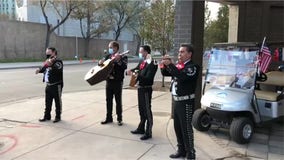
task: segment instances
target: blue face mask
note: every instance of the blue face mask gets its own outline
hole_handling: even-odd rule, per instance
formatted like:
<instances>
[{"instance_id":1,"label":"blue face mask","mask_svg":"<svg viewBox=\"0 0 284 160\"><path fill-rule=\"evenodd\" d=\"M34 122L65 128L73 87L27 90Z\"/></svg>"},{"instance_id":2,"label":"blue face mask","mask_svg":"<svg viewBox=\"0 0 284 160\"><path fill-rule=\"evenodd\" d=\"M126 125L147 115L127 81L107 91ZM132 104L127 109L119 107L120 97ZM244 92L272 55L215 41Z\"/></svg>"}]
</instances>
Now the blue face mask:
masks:
<instances>
[{"instance_id":1,"label":"blue face mask","mask_svg":"<svg viewBox=\"0 0 284 160\"><path fill-rule=\"evenodd\" d=\"M109 54L113 54L114 52L112 48L108 48L110 49L108 50Z\"/></svg>"},{"instance_id":2,"label":"blue face mask","mask_svg":"<svg viewBox=\"0 0 284 160\"><path fill-rule=\"evenodd\" d=\"M143 54L141 53L139 53L139 59L143 59Z\"/></svg>"}]
</instances>

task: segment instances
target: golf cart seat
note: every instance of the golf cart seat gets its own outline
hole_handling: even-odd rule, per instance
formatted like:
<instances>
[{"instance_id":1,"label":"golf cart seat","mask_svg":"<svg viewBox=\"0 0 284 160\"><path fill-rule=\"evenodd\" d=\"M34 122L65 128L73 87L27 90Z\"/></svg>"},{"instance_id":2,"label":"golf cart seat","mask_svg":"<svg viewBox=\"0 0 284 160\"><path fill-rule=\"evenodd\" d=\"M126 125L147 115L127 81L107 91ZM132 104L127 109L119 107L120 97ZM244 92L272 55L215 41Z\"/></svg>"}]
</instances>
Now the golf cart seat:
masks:
<instances>
[{"instance_id":1,"label":"golf cart seat","mask_svg":"<svg viewBox=\"0 0 284 160\"><path fill-rule=\"evenodd\" d=\"M267 85L271 86L280 87L284 87L284 72L276 71L272 71L267 73L266 72L267 78L267 80L263 82L256 82L259 84ZM261 90L255 90L256 96L257 98L266 100L271 101L278 101L280 97L281 94L283 94L283 90L280 92L274 91L276 92Z\"/></svg>"},{"instance_id":2,"label":"golf cart seat","mask_svg":"<svg viewBox=\"0 0 284 160\"><path fill-rule=\"evenodd\" d=\"M279 96L280 96L280 93L273 92L269 91L255 90L256 97L259 99L263 99L269 101L277 101Z\"/></svg>"}]
</instances>

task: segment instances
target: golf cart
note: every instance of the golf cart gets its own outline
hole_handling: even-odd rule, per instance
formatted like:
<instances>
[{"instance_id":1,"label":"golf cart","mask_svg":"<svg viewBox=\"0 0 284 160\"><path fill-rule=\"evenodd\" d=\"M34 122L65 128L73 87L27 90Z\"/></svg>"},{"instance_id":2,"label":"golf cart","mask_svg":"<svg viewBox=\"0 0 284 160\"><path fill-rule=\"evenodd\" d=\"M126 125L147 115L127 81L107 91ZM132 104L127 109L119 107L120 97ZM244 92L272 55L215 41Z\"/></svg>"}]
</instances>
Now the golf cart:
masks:
<instances>
[{"instance_id":1,"label":"golf cart","mask_svg":"<svg viewBox=\"0 0 284 160\"><path fill-rule=\"evenodd\" d=\"M265 74L259 74L257 59L258 61L259 47L257 43L236 43L232 44L216 44L211 51L211 53L208 64L208 68L206 72L201 101L201 108L196 110L194 113L192 121L194 128L200 131L208 131L212 124L225 128L229 128L231 139L240 144L248 143L252 137L254 130L254 126L259 125L263 122L278 118L284 116L284 96L283 92L284 80L284 72L278 71L272 71Z\"/></svg>"}]
</instances>

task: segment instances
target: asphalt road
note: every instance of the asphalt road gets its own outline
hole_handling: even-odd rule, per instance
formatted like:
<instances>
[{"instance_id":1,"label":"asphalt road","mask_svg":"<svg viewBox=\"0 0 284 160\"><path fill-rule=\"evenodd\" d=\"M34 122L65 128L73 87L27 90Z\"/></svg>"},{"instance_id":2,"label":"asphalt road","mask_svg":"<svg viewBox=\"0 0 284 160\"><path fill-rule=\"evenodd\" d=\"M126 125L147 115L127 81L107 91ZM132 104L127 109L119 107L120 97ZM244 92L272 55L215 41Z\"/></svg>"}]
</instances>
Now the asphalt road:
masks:
<instances>
[{"instance_id":1,"label":"asphalt road","mask_svg":"<svg viewBox=\"0 0 284 160\"><path fill-rule=\"evenodd\" d=\"M44 96L45 85L42 81L42 74L35 74L35 68L25 68L23 69L16 69L0 70L0 106L5 106L6 103L12 103L19 100L40 96ZM92 63L86 63L88 64L72 65L64 65L64 83L63 94L69 92L73 92L93 90L105 89L105 81L102 82L91 87L84 79L85 74L95 65ZM127 75L124 81L124 88L128 87L130 79ZM132 68L138 63L129 63L128 68ZM155 78L161 78L160 72L158 71Z\"/></svg>"}]
</instances>

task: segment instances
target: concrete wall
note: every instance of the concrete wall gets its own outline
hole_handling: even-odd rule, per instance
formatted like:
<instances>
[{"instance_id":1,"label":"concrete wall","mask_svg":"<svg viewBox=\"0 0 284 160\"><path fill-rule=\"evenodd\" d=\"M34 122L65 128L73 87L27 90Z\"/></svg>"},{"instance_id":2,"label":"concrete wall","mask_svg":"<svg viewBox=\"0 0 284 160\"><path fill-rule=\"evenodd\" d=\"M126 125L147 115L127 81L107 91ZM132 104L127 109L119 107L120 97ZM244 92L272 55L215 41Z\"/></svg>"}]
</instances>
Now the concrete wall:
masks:
<instances>
[{"instance_id":1,"label":"concrete wall","mask_svg":"<svg viewBox=\"0 0 284 160\"><path fill-rule=\"evenodd\" d=\"M28 22L10 21L0 21L0 59L15 59L32 58L39 59L45 57L45 48L44 48L46 33L46 28L44 24L32 23ZM67 59L71 59L75 57L77 50L78 50L78 57L84 57L85 45L85 40L81 38L77 38L78 49L76 50L76 37L62 37L52 34L50 42L50 46L54 46L59 52L59 57ZM100 58L103 54L103 50L106 49L110 40L92 39L89 46L89 53L88 57L95 58ZM130 50L131 54L136 54L136 48L137 43L132 41L119 41L121 48L121 52L125 49Z\"/></svg>"},{"instance_id":2,"label":"concrete wall","mask_svg":"<svg viewBox=\"0 0 284 160\"><path fill-rule=\"evenodd\" d=\"M39 56L43 53L45 36L45 29L44 25L35 24L29 23L18 22L8 21L0 21L0 58L3 59L25 58L38 58L42 56Z\"/></svg>"}]
</instances>

